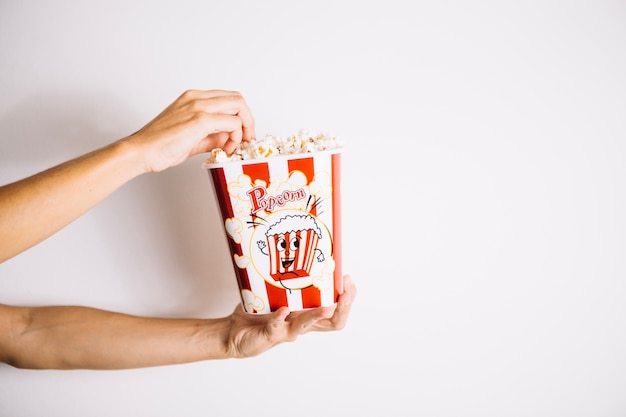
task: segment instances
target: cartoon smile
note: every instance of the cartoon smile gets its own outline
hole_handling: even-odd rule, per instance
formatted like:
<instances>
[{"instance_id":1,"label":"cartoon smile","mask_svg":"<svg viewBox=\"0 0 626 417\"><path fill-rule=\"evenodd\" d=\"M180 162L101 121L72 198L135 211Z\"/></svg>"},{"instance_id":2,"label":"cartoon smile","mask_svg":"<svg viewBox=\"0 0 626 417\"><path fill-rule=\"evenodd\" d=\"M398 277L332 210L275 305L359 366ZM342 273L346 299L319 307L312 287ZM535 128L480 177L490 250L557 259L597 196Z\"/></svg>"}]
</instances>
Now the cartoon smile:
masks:
<instances>
[{"instance_id":1,"label":"cartoon smile","mask_svg":"<svg viewBox=\"0 0 626 417\"><path fill-rule=\"evenodd\" d=\"M281 263L283 267L285 269L291 266L293 263L295 259L296 258L281 258Z\"/></svg>"}]
</instances>

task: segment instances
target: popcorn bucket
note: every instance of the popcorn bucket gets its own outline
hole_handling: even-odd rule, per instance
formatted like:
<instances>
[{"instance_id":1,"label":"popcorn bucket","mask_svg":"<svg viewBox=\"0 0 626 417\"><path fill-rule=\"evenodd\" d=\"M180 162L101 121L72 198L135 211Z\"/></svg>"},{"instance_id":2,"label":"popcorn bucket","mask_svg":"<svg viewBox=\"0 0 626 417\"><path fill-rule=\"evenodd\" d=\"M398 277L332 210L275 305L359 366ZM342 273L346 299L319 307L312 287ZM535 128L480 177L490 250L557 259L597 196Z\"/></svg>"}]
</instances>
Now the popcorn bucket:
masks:
<instances>
[{"instance_id":1,"label":"popcorn bucket","mask_svg":"<svg viewBox=\"0 0 626 417\"><path fill-rule=\"evenodd\" d=\"M341 259L340 148L332 150L219 163L205 163L220 210L244 309L247 313L266 314L286 305L292 311L333 305L343 290Z\"/></svg>"}]
</instances>

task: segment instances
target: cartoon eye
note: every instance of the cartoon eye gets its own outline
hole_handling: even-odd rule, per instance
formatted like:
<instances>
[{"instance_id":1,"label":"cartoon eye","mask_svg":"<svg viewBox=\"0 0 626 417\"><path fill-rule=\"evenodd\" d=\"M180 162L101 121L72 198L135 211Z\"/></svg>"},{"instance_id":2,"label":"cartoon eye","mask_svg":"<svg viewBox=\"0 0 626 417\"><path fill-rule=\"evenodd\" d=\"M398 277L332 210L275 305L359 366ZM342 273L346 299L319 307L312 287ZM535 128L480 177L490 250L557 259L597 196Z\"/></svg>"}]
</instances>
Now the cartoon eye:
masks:
<instances>
[{"instance_id":1,"label":"cartoon eye","mask_svg":"<svg viewBox=\"0 0 626 417\"><path fill-rule=\"evenodd\" d=\"M276 241L276 246L279 252L284 252L287 246L287 242L284 238L280 237L282 238L278 238L277 243Z\"/></svg>"},{"instance_id":2,"label":"cartoon eye","mask_svg":"<svg viewBox=\"0 0 626 417\"><path fill-rule=\"evenodd\" d=\"M300 242L298 238L296 237L294 238L292 238L290 242L290 250L294 251L298 249L300 245Z\"/></svg>"}]
</instances>

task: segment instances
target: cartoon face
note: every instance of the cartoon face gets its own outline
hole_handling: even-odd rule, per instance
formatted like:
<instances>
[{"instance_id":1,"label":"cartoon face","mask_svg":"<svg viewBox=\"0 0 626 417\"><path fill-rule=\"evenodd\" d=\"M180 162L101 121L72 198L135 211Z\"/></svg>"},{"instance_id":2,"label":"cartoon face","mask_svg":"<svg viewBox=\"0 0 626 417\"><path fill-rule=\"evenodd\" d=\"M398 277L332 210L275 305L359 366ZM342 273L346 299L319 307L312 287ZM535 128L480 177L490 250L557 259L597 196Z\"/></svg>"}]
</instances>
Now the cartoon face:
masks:
<instances>
[{"instance_id":1,"label":"cartoon face","mask_svg":"<svg viewBox=\"0 0 626 417\"><path fill-rule=\"evenodd\" d=\"M270 260L270 275L277 280L283 280L292 278L305 277L309 275L310 270L317 246L318 236L314 230L297 230L267 236L268 245Z\"/></svg>"},{"instance_id":2,"label":"cartoon face","mask_svg":"<svg viewBox=\"0 0 626 417\"><path fill-rule=\"evenodd\" d=\"M261 219L257 219L250 241L250 251L256 255L250 258L254 273L258 274L269 284L275 287L290 290L298 290L312 286L315 280L320 283L320 277L334 268L334 261L332 257L332 241L328 229L321 221L311 214L304 214L298 210L281 210Z\"/></svg>"},{"instance_id":3,"label":"cartoon face","mask_svg":"<svg viewBox=\"0 0 626 417\"><path fill-rule=\"evenodd\" d=\"M284 271L287 271L289 267L293 264L295 257L300 246L300 232L296 232L293 237L289 232L285 235L276 235L272 237L275 239L275 244L276 248L280 255L280 260L281 266Z\"/></svg>"},{"instance_id":4,"label":"cartoon face","mask_svg":"<svg viewBox=\"0 0 626 417\"><path fill-rule=\"evenodd\" d=\"M307 242L305 238L308 232L304 231L294 231L283 234L269 236L268 239L273 239L276 250L275 260L278 264L275 274L280 274L282 279L290 277L299 277L308 275L308 270L306 260L307 255L303 252L307 249ZM316 248L310 248L312 251Z\"/></svg>"}]
</instances>

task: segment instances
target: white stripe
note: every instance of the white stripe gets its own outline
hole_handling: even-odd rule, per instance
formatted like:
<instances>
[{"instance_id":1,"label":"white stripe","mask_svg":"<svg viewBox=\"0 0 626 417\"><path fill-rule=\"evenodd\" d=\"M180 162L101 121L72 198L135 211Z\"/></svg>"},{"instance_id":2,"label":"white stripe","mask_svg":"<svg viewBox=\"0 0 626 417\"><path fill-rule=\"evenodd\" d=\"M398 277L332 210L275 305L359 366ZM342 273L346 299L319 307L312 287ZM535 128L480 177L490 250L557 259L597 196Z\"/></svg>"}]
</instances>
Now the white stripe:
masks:
<instances>
[{"instance_id":1,"label":"white stripe","mask_svg":"<svg viewBox=\"0 0 626 417\"><path fill-rule=\"evenodd\" d=\"M301 270L305 269L306 265L305 264L306 259L305 258L305 254L308 248L307 243L308 231L300 231L301 238L300 242L300 246L297 250L298 256L296 260L296 269Z\"/></svg>"},{"instance_id":2,"label":"white stripe","mask_svg":"<svg viewBox=\"0 0 626 417\"><path fill-rule=\"evenodd\" d=\"M303 309L303 304L301 290L290 290L292 291L287 290L286 292L287 296L287 300L290 310L294 311Z\"/></svg>"},{"instance_id":3,"label":"white stripe","mask_svg":"<svg viewBox=\"0 0 626 417\"><path fill-rule=\"evenodd\" d=\"M246 269L250 284L250 289L255 295L263 300L265 307L259 313L266 313L270 312L269 299L264 279L256 271L250 261ZM242 239L240 244L243 256L247 256L251 260L251 255L249 246L252 235L253 229L248 227L247 221L252 221L249 215L244 218L237 217L243 224ZM239 164L233 164L224 167L225 178L227 183L238 182L240 175L243 175L243 167ZM248 199L246 203L230 195L231 206L236 217L238 214L236 205L247 204L247 207L244 213L251 213L251 204Z\"/></svg>"},{"instance_id":4,"label":"white stripe","mask_svg":"<svg viewBox=\"0 0 626 417\"><path fill-rule=\"evenodd\" d=\"M322 306L330 306L334 304L334 285L328 290L320 291L321 305Z\"/></svg>"},{"instance_id":5,"label":"white stripe","mask_svg":"<svg viewBox=\"0 0 626 417\"><path fill-rule=\"evenodd\" d=\"M322 199L321 205L318 209L317 217L327 226L333 235L332 226L332 210L333 204L332 193L328 196L316 196ZM331 186L332 184L332 163L331 154L320 154L315 157L315 171L316 175L321 172L325 172L331 180Z\"/></svg>"},{"instance_id":6,"label":"white stripe","mask_svg":"<svg viewBox=\"0 0 626 417\"><path fill-rule=\"evenodd\" d=\"M306 249L308 255L305 260L304 264L301 268L310 272L311 259L315 256L314 246L312 242L313 238L315 235L315 231L307 230L306 240L304 240L305 245L303 247L303 253Z\"/></svg>"},{"instance_id":7,"label":"white stripe","mask_svg":"<svg viewBox=\"0 0 626 417\"><path fill-rule=\"evenodd\" d=\"M268 252L270 259L270 274L275 274L277 271L277 266L280 261L279 262L279 257L278 255L275 259L274 254L276 254L276 247L275 240L276 239L272 238L271 239L267 239L268 243ZM274 259L274 262L271 262L272 259Z\"/></svg>"},{"instance_id":8,"label":"white stripe","mask_svg":"<svg viewBox=\"0 0 626 417\"><path fill-rule=\"evenodd\" d=\"M332 236L334 236L333 225L333 204L332 193L327 197L322 197L323 201L321 207L318 211L317 218L327 226ZM323 155L318 155L315 160L315 170L316 174L320 172L325 172L331 180L331 187L332 185L332 154L325 154ZM321 291L321 306L330 306L334 304L334 285L330 285L328 290ZM323 254L328 258L331 254Z\"/></svg>"},{"instance_id":9,"label":"white stripe","mask_svg":"<svg viewBox=\"0 0 626 417\"><path fill-rule=\"evenodd\" d=\"M269 171L270 184L265 185L269 190L271 186L272 191L276 191L276 186L283 182L287 180L288 176L288 161L282 158L281 159L271 160L271 163L268 163ZM274 207L274 211L281 208L282 207Z\"/></svg>"}]
</instances>

